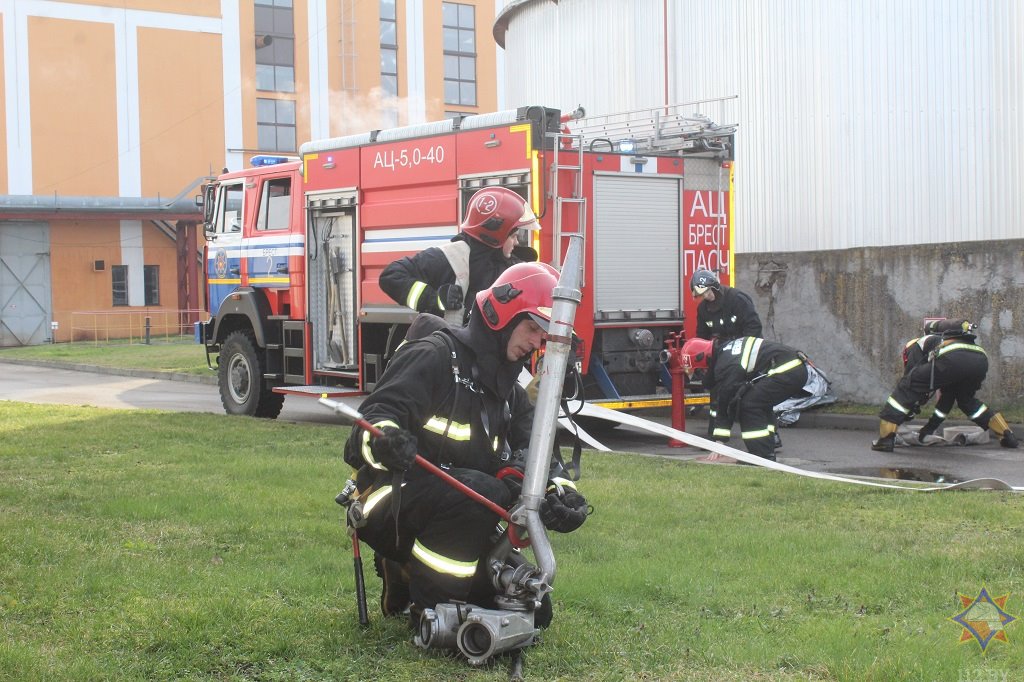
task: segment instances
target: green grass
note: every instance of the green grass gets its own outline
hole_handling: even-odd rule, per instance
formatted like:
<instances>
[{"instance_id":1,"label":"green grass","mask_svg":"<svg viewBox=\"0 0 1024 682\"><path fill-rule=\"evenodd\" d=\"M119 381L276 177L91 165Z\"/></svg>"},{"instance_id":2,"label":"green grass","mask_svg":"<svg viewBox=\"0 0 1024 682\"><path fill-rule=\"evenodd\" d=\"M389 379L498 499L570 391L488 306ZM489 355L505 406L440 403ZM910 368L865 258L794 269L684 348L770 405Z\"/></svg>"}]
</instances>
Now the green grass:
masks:
<instances>
[{"instance_id":1,"label":"green grass","mask_svg":"<svg viewBox=\"0 0 1024 682\"><path fill-rule=\"evenodd\" d=\"M203 346L188 340L162 340L154 340L150 345L139 343L130 344L126 343L97 344L90 342L78 342L15 347L0 349L0 360L14 359L92 365L108 367L201 375L213 374L206 364L206 356ZM215 367L217 360L211 359Z\"/></svg>"},{"instance_id":2,"label":"green grass","mask_svg":"<svg viewBox=\"0 0 1024 682\"><path fill-rule=\"evenodd\" d=\"M402 619L382 620L375 608L380 583L367 569L371 626L357 626L350 548L333 498L349 473L339 455L347 430L342 426L290 424L236 417L0 403L0 680L506 680L507 660L473 670L462 660L414 648ZM579 532L552 538L558 562L554 624L525 655L527 680L916 680L1017 679L1024 666L1024 628L1017 622L1007 628L1009 643L995 642L984 656L975 643L958 644L961 629L948 619L962 610L956 592L974 595L985 585L994 596L1011 594L1005 610L1024 619L1024 553L1019 542L1024 506L1016 494L989 492L926 493L877 490L800 478L747 467L718 467L623 455L587 453L581 487L597 511Z\"/></svg>"}]
</instances>

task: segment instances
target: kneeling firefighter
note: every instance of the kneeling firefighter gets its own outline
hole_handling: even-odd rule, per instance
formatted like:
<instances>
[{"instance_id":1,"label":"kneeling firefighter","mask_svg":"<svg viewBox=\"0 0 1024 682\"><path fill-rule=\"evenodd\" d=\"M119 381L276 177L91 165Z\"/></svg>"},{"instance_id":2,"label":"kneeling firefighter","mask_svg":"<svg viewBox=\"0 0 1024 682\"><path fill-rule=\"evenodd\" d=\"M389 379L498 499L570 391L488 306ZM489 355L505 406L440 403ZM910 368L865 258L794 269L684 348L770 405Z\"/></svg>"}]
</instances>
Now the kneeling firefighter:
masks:
<instances>
[{"instance_id":1,"label":"kneeling firefighter","mask_svg":"<svg viewBox=\"0 0 1024 682\"><path fill-rule=\"evenodd\" d=\"M719 409L715 424L727 432L738 418L745 447L752 454L775 462L774 445L775 419L773 408L778 403L801 394L808 377L804 354L780 343L752 336L746 336L728 341L695 338L687 340L682 347L684 362L691 369L706 368L703 385L718 396Z\"/></svg>"},{"instance_id":2,"label":"kneeling firefighter","mask_svg":"<svg viewBox=\"0 0 1024 682\"><path fill-rule=\"evenodd\" d=\"M521 263L508 268L490 287L478 293L466 328L443 329L401 346L361 408L365 420L384 433L373 439L367 430L355 426L345 448L345 461L358 470L356 480L361 504L359 538L375 549L375 566L383 581L381 605L384 616L397 615L408 609L414 626L422 628L421 615L426 610L432 617L437 606L458 602L491 609L496 597L494 581L485 560L498 538L496 513L413 464L417 453L474 491L506 509L518 498L522 464L513 453L528 448L534 410L517 379L525 361L542 346L551 316L552 291L558 281L557 270L543 263ZM572 481L561 477L557 461L539 512L545 528L566 533L582 526L590 509ZM551 619L549 598L529 621L544 628Z\"/></svg>"},{"instance_id":3,"label":"kneeling firefighter","mask_svg":"<svg viewBox=\"0 0 1024 682\"><path fill-rule=\"evenodd\" d=\"M995 412L975 396L987 375L988 359L985 350L976 343L975 325L965 319L931 321L925 325L925 335L907 342L903 352L904 373L879 413L880 421L879 438L872 442L872 450L893 452L898 425L911 421L937 390L939 395L932 415L918 433L919 441L934 433L946 418L955 403L968 418L983 429L990 429L999 437L1002 448L1018 448L1018 440L1001 413Z\"/></svg>"}]
</instances>

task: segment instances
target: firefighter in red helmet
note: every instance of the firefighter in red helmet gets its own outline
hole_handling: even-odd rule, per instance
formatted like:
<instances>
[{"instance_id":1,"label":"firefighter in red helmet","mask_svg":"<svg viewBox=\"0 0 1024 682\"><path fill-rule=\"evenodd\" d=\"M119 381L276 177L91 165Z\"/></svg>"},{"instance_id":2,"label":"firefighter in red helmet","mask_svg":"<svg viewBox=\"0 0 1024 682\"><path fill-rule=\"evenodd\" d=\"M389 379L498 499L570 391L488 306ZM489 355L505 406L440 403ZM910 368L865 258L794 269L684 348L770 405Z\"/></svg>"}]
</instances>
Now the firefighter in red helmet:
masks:
<instances>
[{"instance_id":1,"label":"firefighter in red helmet","mask_svg":"<svg viewBox=\"0 0 1024 682\"><path fill-rule=\"evenodd\" d=\"M716 424L727 430L731 429L733 421L739 421L744 444L749 453L775 462L773 438L774 426L773 406L783 401L801 394L808 377L805 355L783 344L752 336L745 336L728 341L721 340L689 339L683 345L684 366L691 370L705 368L704 386L718 396L719 411Z\"/></svg>"},{"instance_id":2,"label":"firefighter in red helmet","mask_svg":"<svg viewBox=\"0 0 1024 682\"><path fill-rule=\"evenodd\" d=\"M412 464L417 453L497 504L509 507L519 492L497 473L517 460L514 453L528 448L534 411L517 378L525 360L543 345L558 273L548 264L526 263L511 266L488 288L478 293L467 326L457 329L445 328L401 346L361 410L367 420L384 431L384 436L372 440L365 430L355 427L345 447L345 461L358 471L356 478L366 524L359 529L360 538L375 550L375 565L384 582L381 604L384 615L396 615L408 609L415 621L423 609L456 600L492 608L493 589L482 558L490 551L497 515ZM541 520L552 530L569 533L584 523L589 505L554 463L550 490L540 507ZM536 613L536 623L547 625L551 614Z\"/></svg>"},{"instance_id":3,"label":"firefighter in red helmet","mask_svg":"<svg viewBox=\"0 0 1024 682\"><path fill-rule=\"evenodd\" d=\"M536 260L536 253L528 247L518 245L522 232L539 229L536 218L525 199L508 188L496 186L481 189L472 196L467 206L458 234L443 246L429 248L415 255L398 259L384 268L379 278L380 287L395 301L415 310L444 317L450 326L462 326L468 317L477 292L487 288L506 269L513 264Z\"/></svg>"}]
</instances>

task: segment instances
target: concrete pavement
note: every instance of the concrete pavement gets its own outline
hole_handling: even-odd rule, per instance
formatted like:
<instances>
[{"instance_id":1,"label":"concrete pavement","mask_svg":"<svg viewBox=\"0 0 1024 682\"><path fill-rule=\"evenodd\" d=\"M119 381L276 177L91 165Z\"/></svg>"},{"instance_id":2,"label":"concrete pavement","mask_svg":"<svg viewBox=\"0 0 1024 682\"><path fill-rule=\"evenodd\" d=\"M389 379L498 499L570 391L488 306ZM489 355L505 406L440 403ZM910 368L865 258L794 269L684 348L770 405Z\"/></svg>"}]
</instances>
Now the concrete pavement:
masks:
<instances>
[{"instance_id":1,"label":"concrete pavement","mask_svg":"<svg viewBox=\"0 0 1024 682\"><path fill-rule=\"evenodd\" d=\"M954 482L978 478L998 478L1014 486L1024 486L1024 449L1013 450L1001 448L995 438L985 445L961 446L900 447L892 454L874 452L868 446L877 433L877 418L871 416L845 415L813 410L802 414L796 425L780 430L784 446L778 454L779 462L795 467L825 473L935 482ZM51 404L82 404L113 408L138 408L223 413L214 373L204 376L80 366L67 363L46 363L5 360L0 353L0 399ZM695 461L708 453L694 447L672 448L665 437L623 426L593 432L611 450ZM279 419L340 425L339 418L313 400L289 396ZM691 417L686 424L686 432L703 436L706 432L706 421ZM670 425L666 411L656 414L639 414L644 418ZM742 441L735 436L728 445L742 449ZM1024 436L1024 427L1014 425L1015 432ZM969 422L950 420L947 425L961 425ZM362 398L349 398L357 406Z\"/></svg>"}]
</instances>

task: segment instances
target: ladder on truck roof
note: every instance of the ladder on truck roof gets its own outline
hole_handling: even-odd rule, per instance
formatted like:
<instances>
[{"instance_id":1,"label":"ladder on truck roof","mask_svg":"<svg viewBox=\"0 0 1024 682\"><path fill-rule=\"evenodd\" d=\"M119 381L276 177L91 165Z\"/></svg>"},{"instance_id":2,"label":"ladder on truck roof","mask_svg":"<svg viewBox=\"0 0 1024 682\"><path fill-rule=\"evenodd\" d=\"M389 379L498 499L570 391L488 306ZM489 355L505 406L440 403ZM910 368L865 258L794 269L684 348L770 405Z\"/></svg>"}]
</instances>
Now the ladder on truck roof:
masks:
<instances>
[{"instance_id":1,"label":"ladder on truck roof","mask_svg":"<svg viewBox=\"0 0 1024 682\"><path fill-rule=\"evenodd\" d=\"M583 192L583 137L577 133L547 133L553 141L553 162L551 166L552 179L550 185L554 214L552 222L553 228L553 249L552 263L559 268L562 260L562 238L576 234L585 237L586 231L586 198ZM577 211L577 230L573 232L566 232L563 227L563 216L567 206L575 206ZM571 171L573 180L570 194L563 196L559 186L560 171ZM585 268L584 259L581 255L580 266L580 285L585 285Z\"/></svg>"},{"instance_id":2,"label":"ladder on truck roof","mask_svg":"<svg viewBox=\"0 0 1024 682\"><path fill-rule=\"evenodd\" d=\"M736 115L735 110L738 96L730 96L610 114L583 117L570 123L571 130L579 135L590 151L601 151L600 143L609 145L611 151L658 154L675 152L684 155L718 156L724 154L731 156L731 138L738 127L737 123L718 124L704 112L711 111L723 121Z\"/></svg>"}]
</instances>

